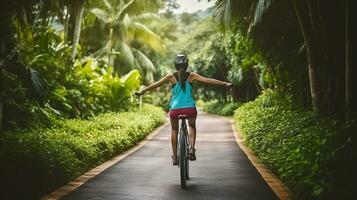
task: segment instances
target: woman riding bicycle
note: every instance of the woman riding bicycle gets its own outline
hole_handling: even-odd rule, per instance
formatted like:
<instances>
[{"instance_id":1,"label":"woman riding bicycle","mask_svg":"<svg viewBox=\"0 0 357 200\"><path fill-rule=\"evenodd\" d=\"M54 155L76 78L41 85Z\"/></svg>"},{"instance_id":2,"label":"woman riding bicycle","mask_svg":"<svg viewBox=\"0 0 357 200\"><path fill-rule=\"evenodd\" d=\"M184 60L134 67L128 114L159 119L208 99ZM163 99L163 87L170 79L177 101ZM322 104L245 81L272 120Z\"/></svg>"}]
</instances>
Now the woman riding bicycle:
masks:
<instances>
[{"instance_id":1,"label":"woman riding bicycle","mask_svg":"<svg viewBox=\"0 0 357 200\"><path fill-rule=\"evenodd\" d=\"M196 160L195 150L196 130L196 122L197 112L196 108L195 101L192 95L192 82L197 81L203 83L214 85L218 85L228 87L232 86L232 83L225 82L210 78L203 77L198 74L194 72L187 72L189 59L183 54L180 54L176 56L174 63L177 71L173 73L169 73L160 80L156 82L149 85L136 94L141 95L148 91L158 87L165 83L170 82L172 86L172 92L171 99L169 105L169 113L172 130L171 137L172 148L173 154L172 158L173 162L173 165L178 165L177 150L177 139L179 122L178 117L180 115L184 115L188 116L189 134L190 141L191 147L189 151L189 159L193 161Z\"/></svg>"}]
</instances>

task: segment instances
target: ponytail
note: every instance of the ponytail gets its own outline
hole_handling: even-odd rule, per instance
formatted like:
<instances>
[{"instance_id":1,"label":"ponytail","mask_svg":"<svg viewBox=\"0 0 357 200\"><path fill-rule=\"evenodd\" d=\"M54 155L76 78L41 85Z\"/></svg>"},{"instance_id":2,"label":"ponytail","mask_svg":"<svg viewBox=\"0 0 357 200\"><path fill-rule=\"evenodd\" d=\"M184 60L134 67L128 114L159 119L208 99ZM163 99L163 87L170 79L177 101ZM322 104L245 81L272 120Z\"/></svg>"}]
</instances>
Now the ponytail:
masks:
<instances>
[{"instance_id":1,"label":"ponytail","mask_svg":"<svg viewBox=\"0 0 357 200\"><path fill-rule=\"evenodd\" d=\"M187 68L185 67L180 67L178 71L178 73L179 83L183 91L185 92L185 80L186 82L185 77L185 73Z\"/></svg>"},{"instance_id":2,"label":"ponytail","mask_svg":"<svg viewBox=\"0 0 357 200\"><path fill-rule=\"evenodd\" d=\"M185 54L179 54L178 55L177 54L174 62L175 66L175 67L178 72L178 81L180 85L182 90L185 92L185 73L188 67L188 63L189 61Z\"/></svg>"}]
</instances>

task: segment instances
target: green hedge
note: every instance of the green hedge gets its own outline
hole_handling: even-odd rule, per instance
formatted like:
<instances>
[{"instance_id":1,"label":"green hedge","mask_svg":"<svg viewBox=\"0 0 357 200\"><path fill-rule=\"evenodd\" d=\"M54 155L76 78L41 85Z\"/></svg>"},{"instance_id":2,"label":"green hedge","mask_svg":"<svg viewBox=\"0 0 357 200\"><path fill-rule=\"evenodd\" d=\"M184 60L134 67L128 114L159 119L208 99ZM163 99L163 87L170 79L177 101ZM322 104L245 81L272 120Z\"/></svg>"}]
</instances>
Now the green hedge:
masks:
<instances>
[{"instance_id":1,"label":"green hedge","mask_svg":"<svg viewBox=\"0 0 357 200\"><path fill-rule=\"evenodd\" d=\"M0 136L0 175L2 184L0 194L1 199L37 199L63 184L77 177L97 165L128 149L141 140L158 126L164 122L164 113L162 109L154 106L145 105L141 111L137 111L118 113L108 113L97 116L89 120L80 120L76 119L57 121L53 127L25 130L11 131Z\"/></svg>"},{"instance_id":2,"label":"green hedge","mask_svg":"<svg viewBox=\"0 0 357 200\"><path fill-rule=\"evenodd\" d=\"M219 115L226 116L231 116L233 115L235 110L239 107L240 103L236 102L229 102L229 103L214 101L210 101L212 102L207 102L203 104L203 110L206 112Z\"/></svg>"},{"instance_id":3,"label":"green hedge","mask_svg":"<svg viewBox=\"0 0 357 200\"><path fill-rule=\"evenodd\" d=\"M355 150L356 144L352 145L352 137L355 129L339 120L332 118L325 118L319 117L310 112L304 111L293 107L291 101L286 97L282 96L271 90L267 90L254 101L244 104L235 112L235 118L238 127L245 139L247 145L256 153L263 163L273 170L292 190L298 199L348 199L352 197L352 192L354 183L352 183L352 162L357 159L352 154Z\"/></svg>"}]
</instances>

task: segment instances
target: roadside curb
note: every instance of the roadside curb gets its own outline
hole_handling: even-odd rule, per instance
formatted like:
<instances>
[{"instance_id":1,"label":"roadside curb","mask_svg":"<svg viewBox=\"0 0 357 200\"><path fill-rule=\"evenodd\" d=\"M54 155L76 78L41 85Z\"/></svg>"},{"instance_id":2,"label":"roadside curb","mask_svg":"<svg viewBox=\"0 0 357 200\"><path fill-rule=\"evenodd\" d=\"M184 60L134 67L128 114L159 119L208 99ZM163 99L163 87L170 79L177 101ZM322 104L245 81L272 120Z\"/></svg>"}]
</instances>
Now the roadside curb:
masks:
<instances>
[{"instance_id":1,"label":"roadside curb","mask_svg":"<svg viewBox=\"0 0 357 200\"><path fill-rule=\"evenodd\" d=\"M239 133L237 129L236 130L235 121L232 119L231 119L223 117L222 118L228 119L231 125L236 141L239 146L247 156L250 161L257 170L261 175L262 177L278 197L282 200L292 200L293 196L291 192L284 184L272 171L268 169L261 163L256 155L244 144L244 140L241 138Z\"/></svg>"},{"instance_id":2,"label":"roadside curb","mask_svg":"<svg viewBox=\"0 0 357 200\"><path fill-rule=\"evenodd\" d=\"M157 128L152 132L148 135L141 141L133 147L123 152L111 159L101 164L72 181L68 183L57 189L48 195L40 199L45 200L55 200L59 199L65 195L76 189L85 183L110 167L116 163L122 160L142 147L148 142L161 130L166 126L169 124L169 123L166 118L166 122L162 125Z\"/></svg>"}]
</instances>

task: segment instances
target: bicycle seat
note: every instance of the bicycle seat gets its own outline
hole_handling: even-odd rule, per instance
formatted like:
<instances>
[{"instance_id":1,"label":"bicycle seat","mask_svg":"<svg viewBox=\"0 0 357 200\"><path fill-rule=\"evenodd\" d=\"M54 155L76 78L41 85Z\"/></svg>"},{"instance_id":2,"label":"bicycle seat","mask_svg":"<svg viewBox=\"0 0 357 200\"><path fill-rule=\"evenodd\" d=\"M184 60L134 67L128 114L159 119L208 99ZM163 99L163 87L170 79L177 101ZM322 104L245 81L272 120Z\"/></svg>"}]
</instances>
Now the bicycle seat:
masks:
<instances>
[{"instance_id":1,"label":"bicycle seat","mask_svg":"<svg viewBox=\"0 0 357 200\"><path fill-rule=\"evenodd\" d=\"M186 115L180 115L179 114L178 119L188 119L188 116Z\"/></svg>"}]
</instances>

